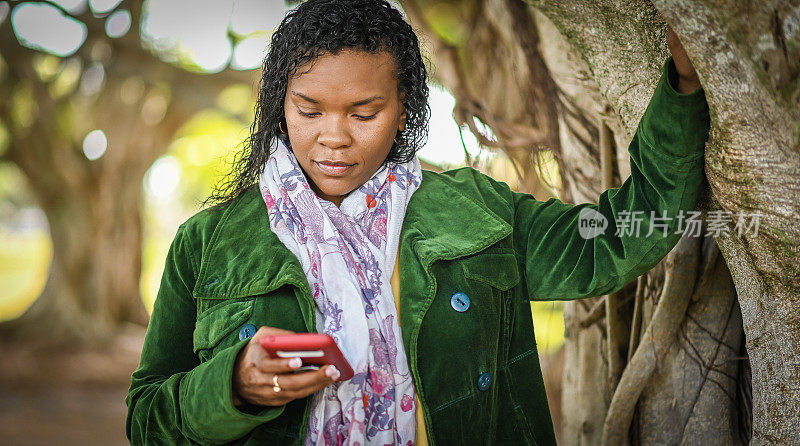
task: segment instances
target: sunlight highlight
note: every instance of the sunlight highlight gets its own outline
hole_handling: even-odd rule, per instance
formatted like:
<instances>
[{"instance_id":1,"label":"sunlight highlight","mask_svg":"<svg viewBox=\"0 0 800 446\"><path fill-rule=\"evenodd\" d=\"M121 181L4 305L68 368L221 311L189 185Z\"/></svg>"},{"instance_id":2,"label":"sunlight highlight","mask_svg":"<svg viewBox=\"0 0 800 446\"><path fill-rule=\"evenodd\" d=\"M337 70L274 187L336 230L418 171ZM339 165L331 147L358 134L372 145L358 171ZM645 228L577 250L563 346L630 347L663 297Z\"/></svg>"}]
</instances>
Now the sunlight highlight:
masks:
<instances>
[{"instance_id":1,"label":"sunlight highlight","mask_svg":"<svg viewBox=\"0 0 800 446\"><path fill-rule=\"evenodd\" d=\"M18 5L11 13L11 19L14 31L20 43L30 48L48 52L63 57L71 55L82 45L88 34L87 28L83 23L65 15L55 7L44 3L28 3Z\"/></svg>"},{"instance_id":2,"label":"sunlight highlight","mask_svg":"<svg viewBox=\"0 0 800 446\"><path fill-rule=\"evenodd\" d=\"M246 39L237 44L234 50L231 64L232 68L240 70L245 70L257 68L262 64L268 48L267 39L260 35L259 37Z\"/></svg>"},{"instance_id":3,"label":"sunlight highlight","mask_svg":"<svg viewBox=\"0 0 800 446\"><path fill-rule=\"evenodd\" d=\"M94 13L99 14L103 14L107 13L117 7L121 2L121 0L90 0L89 5Z\"/></svg>"},{"instance_id":4,"label":"sunlight highlight","mask_svg":"<svg viewBox=\"0 0 800 446\"><path fill-rule=\"evenodd\" d=\"M101 130L97 129L92 131L87 134L83 141L83 151L85 156L90 160L96 160L103 156L107 149L107 139L105 133Z\"/></svg>"},{"instance_id":5,"label":"sunlight highlight","mask_svg":"<svg viewBox=\"0 0 800 446\"><path fill-rule=\"evenodd\" d=\"M173 156L169 155L165 155L156 160L146 174L145 180L148 193L155 198L159 200L168 200L176 191L181 178L181 167L177 159Z\"/></svg>"},{"instance_id":6,"label":"sunlight highlight","mask_svg":"<svg viewBox=\"0 0 800 446\"><path fill-rule=\"evenodd\" d=\"M110 37L117 38L124 36L130 29L132 22L130 12L126 10L119 10L111 14L106 20L105 25L106 34Z\"/></svg>"}]
</instances>

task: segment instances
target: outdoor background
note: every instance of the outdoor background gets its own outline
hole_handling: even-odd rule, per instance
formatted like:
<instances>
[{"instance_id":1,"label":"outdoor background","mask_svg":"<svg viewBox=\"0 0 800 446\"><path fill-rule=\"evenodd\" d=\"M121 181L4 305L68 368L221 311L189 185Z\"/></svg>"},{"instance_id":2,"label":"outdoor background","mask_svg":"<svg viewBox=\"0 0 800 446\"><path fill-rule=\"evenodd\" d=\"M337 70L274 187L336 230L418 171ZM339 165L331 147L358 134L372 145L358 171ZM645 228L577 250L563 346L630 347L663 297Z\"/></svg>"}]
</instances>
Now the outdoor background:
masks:
<instances>
[{"instance_id":1,"label":"outdoor background","mask_svg":"<svg viewBox=\"0 0 800 446\"><path fill-rule=\"evenodd\" d=\"M141 191L141 213L115 214L114 218L140 218L144 222L138 292L147 312L151 311L160 281L166 252L179 224L198 211L213 187L228 170L231 157L247 136L252 117L259 70L272 32L289 8L280 0L147 0L142 10L132 10L114 0L65 0L49 2L0 2L0 29L3 33L0 75L10 120L0 123L0 155L8 150L11 124L34 134L54 131L38 126L37 115L50 112L37 96L42 85L51 98L75 102L55 115L62 125L60 138L73 141L72 148L90 168L105 169L104 158L121 162L104 182L129 182ZM84 350L53 355L51 363L33 359L23 351L12 351L0 367L0 444L124 444L125 397L130 373L137 364L144 328L130 323L110 350ZM11 320L23 314L41 294L50 274L53 257L52 232L40 203L51 198L32 188L29 175L8 158L0 158L0 320ZM454 98L443 86L432 83L430 102L432 113L429 141L418 155L429 169L443 169L471 165L520 189L517 171L502 151L483 148L467 126L460 128L453 119ZM142 176L126 175L125 158L114 153L130 149L110 136L125 133L129 121L117 120L94 127L102 119L82 119L92 110L102 113L125 108L135 110L159 137L142 133L134 134L154 156ZM557 355L563 343L564 325L561 303L540 303L533 306L534 326L550 393L557 393L560 380ZM445 2L427 15L442 36L460 33L459 14ZM536 198L555 196L559 181L556 165L543 153L544 176L550 185L541 185ZM14 54L18 52L33 49L32 70L10 82ZM67 161L39 165L43 177L71 176ZM172 121L170 103L183 101L178 125L164 137L164 124ZM140 50L117 54L115 41L139 44ZM170 77L153 75L168 66L180 68L184 74ZM95 243L78 232L70 234L72 244ZM98 36L96 26L85 25L82 16L103 24L105 36ZM43 150L32 137L30 151ZM74 221L66 217L56 224L68 226ZM50 327L42 323L37 329L46 335ZM145 59L124 60L130 53ZM550 406L557 418L558 403ZM111 60L117 69L104 65Z\"/></svg>"}]
</instances>

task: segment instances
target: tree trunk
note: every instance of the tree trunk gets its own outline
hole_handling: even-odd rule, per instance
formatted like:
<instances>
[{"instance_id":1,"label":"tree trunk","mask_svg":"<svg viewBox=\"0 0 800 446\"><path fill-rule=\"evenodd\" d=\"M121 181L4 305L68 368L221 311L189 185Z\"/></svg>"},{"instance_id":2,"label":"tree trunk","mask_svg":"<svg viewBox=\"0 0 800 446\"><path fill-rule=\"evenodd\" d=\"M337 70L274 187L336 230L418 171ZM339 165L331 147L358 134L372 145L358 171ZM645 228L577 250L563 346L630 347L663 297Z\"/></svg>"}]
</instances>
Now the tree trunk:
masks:
<instances>
[{"instance_id":1,"label":"tree trunk","mask_svg":"<svg viewBox=\"0 0 800 446\"><path fill-rule=\"evenodd\" d=\"M88 91L75 81L69 91L54 92L55 76L41 76L34 67L39 59L49 57L19 44L9 20L0 22L0 56L5 70L0 77L0 97L13 99L0 103L0 121L9 134L9 148L0 160L15 163L25 176L48 221L53 244L52 267L42 295L21 317L0 324L0 338L23 348L110 343L126 322L146 325L148 318L139 293L143 243L142 218L142 183L145 172L166 149L180 127L200 110L216 107L218 93L236 83L252 84L256 73L227 70L215 75L195 74L162 61L143 47L140 35L141 2L123 1L118 7L130 10L133 22L129 34L113 40L105 34L105 16L95 16L90 9L77 17L88 29L87 41L68 60L57 59L54 65L78 67L80 78L88 76L100 81ZM107 150L98 159L89 160L82 151L83 138L94 129L103 131L107 139ZM26 120L19 106L30 106Z\"/></svg>"},{"instance_id":2,"label":"tree trunk","mask_svg":"<svg viewBox=\"0 0 800 446\"><path fill-rule=\"evenodd\" d=\"M86 184L84 189L66 192L64 185L57 182L32 182L31 184L48 219L53 248L53 258L47 283L42 294L22 316L0 325L5 341L24 342L25 346L70 344L105 345L112 340L121 323L129 322L146 326L148 317L140 298L139 286L142 246L141 183L144 172L141 167L131 167L119 172L106 172L97 182Z\"/></svg>"},{"instance_id":3,"label":"tree trunk","mask_svg":"<svg viewBox=\"0 0 800 446\"><path fill-rule=\"evenodd\" d=\"M563 434L567 444L597 444L601 442L602 430L593 426L616 425L620 437L609 444L617 444L628 441L630 421L636 416L632 439L641 444L675 444L684 439L693 443L706 438L733 438L739 441L738 410L727 397L736 397L737 383L737 365L734 358L739 357L737 335L741 335L741 324L734 315L726 331L702 330L694 336L679 336L677 342L663 340L666 350L653 358L655 368L640 376L635 386L642 396L635 414L636 395L628 395L627 415L624 420L608 419L606 413L619 376L608 371L609 359L598 353L610 354L608 326L585 332L581 317L569 317L581 311L582 304L572 302L566 306L567 331L580 333L581 338L601 338L603 346L599 353L595 345L579 338L576 344L572 367L592 371L577 381L565 375L563 392L574 393L575 401L596 400L598 386L603 389L606 400L605 410L586 410L570 406L565 397L563 409L565 421ZM613 110L597 89L596 81L586 74L593 71L579 55L569 56L570 46L560 42L552 51L542 50L549 68L561 74L555 78L575 97L596 98L599 104L584 103L582 109L587 115L605 109L604 123L614 129L616 147L626 147L639 118L629 118L628 122L634 127L628 128ZM700 274L704 283L709 283L723 295L710 300L707 291L697 289L690 300L704 304L689 307L687 319L674 321L673 327L680 333L699 330L690 321L705 320L704 314L731 310L730 304L735 298L735 290L729 286L730 276L725 268L714 270L704 267ZM637 333L621 333L620 339L611 341L618 348L627 342L635 351L636 343L630 343L630 337L641 337L650 323L659 297L663 295L663 274L672 274L673 267L662 264L642 282L653 285L641 291L642 299L650 309ZM576 151L569 145L563 145L564 158L573 161L566 168L568 175L573 174L576 182L602 184L603 173L590 167L600 165L597 155L578 155L585 150ZM538 27L543 41L554 42L563 39L547 19L536 13ZM627 150L617 150L615 173L629 174ZM720 334L726 334L736 349L718 352ZM701 365L694 374L682 371L679 366L690 359ZM687 402L675 396L675 382L680 382L682 390L694 396ZM598 189L591 198L575 190L576 202L591 201L600 193ZM595 34L603 30L599 23L581 23L582 27L595 28ZM648 30L636 30L624 24L618 28L629 33L642 33ZM661 68L662 59L656 67L651 80L651 89ZM642 93L646 101L637 103L641 114L651 91ZM622 92L619 96L629 103L636 100ZM629 302L627 312L635 315L638 310ZM614 60L614 64L631 64L633 60ZM683 254L692 257L699 257L701 252ZM707 250L715 249L714 242L710 241ZM559 15L559 20L574 14ZM713 420L711 424L703 424L703 420ZM618 295L616 302L626 301ZM717 414L717 408L723 408L722 414ZM627 351L629 359L634 351Z\"/></svg>"},{"instance_id":4,"label":"tree trunk","mask_svg":"<svg viewBox=\"0 0 800 446\"><path fill-rule=\"evenodd\" d=\"M734 214L760 212L761 230L738 233L735 220L722 221L724 228L714 235L732 271L740 305L752 369L753 419L753 442L757 444L792 444L800 431L800 383L797 378L800 367L800 291L800 231L796 223L800 214L800 93L797 80L800 69L800 6L788 2L719 2L657 1L653 3L681 38L701 77L712 112L712 131L706 154L706 171L713 196L704 204L708 212L723 210ZM626 86L637 84L626 79L630 71L664 50L651 51L662 29L649 1L615 1L601 7L594 2L538 2L534 4L552 19L588 62L598 84L627 127L636 122ZM715 213L707 215L722 217L727 214ZM648 68L640 72L658 72Z\"/></svg>"},{"instance_id":5,"label":"tree trunk","mask_svg":"<svg viewBox=\"0 0 800 446\"><path fill-rule=\"evenodd\" d=\"M685 319L678 330L678 337L655 370L638 403L638 422L635 428L639 433L639 445L687 444L747 444L746 438L740 437L737 402L737 358L741 356L741 317L732 281L723 259L715 255L718 251L712 239L708 237L702 241L705 246L700 254L701 262L707 266L698 270L700 280L689 301Z\"/></svg>"},{"instance_id":6,"label":"tree trunk","mask_svg":"<svg viewBox=\"0 0 800 446\"><path fill-rule=\"evenodd\" d=\"M734 213L759 212L761 216L760 230L739 235L731 221L716 239L733 273L742 313L752 371L753 413L753 444L797 444L800 433L800 252L800 122L800 4L787 1L756 2L722 1L715 2L655 1L655 5L684 39L687 51L694 61L708 92L709 104L715 112L715 121L706 159L706 171L714 197L722 209Z\"/></svg>"}]
</instances>

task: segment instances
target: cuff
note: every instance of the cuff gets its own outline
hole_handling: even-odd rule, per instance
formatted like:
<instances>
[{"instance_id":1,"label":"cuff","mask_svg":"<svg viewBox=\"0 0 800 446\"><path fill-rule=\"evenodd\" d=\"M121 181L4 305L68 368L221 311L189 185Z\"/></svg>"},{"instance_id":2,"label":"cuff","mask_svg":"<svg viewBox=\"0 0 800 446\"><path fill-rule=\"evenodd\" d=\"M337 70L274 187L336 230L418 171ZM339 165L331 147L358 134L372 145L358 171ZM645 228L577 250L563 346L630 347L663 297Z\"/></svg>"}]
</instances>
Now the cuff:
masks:
<instances>
[{"instance_id":1,"label":"cuff","mask_svg":"<svg viewBox=\"0 0 800 446\"><path fill-rule=\"evenodd\" d=\"M181 410L184 421L191 431L199 438L212 443L226 443L242 437L259 425L277 418L284 411L284 406L266 408L253 414L241 412L232 403L232 376L235 362L238 354L248 343L250 339L245 339L234 345L221 351L208 361L196 367L181 381Z\"/></svg>"},{"instance_id":2,"label":"cuff","mask_svg":"<svg viewBox=\"0 0 800 446\"><path fill-rule=\"evenodd\" d=\"M693 100L697 100L702 96L704 100L704 89L701 87L689 93L680 93L677 89L680 79L672 56L669 56L662 67L662 77L666 77L666 83L665 87L669 96L676 98L687 98L687 100L692 100L689 98L696 98Z\"/></svg>"},{"instance_id":3,"label":"cuff","mask_svg":"<svg viewBox=\"0 0 800 446\"><path fill-rule=\"evenodd\" d=\"M710 125L709 112L704 90L700 88L690 93L680 93L672 86L678 83L678 74L671 56L664 63L661 76L648 106L640 122L638 132L643 139L661 155L671 158L686 158L695 159L702 156Z\"/></svg>"}]
</instances>

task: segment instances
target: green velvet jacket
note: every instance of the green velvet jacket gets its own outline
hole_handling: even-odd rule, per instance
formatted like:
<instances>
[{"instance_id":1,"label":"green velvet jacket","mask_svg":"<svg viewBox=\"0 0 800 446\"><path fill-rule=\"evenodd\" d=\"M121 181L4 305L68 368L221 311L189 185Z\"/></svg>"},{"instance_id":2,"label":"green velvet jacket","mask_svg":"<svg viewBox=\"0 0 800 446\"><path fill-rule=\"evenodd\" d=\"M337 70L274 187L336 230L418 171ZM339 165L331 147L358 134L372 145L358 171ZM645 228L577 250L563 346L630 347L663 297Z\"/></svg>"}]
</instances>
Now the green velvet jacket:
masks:
<instances>
[{"instance_id":1,"label":"green velvet jacket","mask_svg":"<svg viewBox=\"0 0 800 446\"><path fill-rule=\"evenodd\" d=\"M555 199L540 201L468 168L438 174L424 171L422 184L409 203L401 235L400 266L402 334L413 377L422 405L431 444L556 444L535 343L529 300L568 300L611 293L657 264L678 242L677 220L669 222L670 234L664 238L658 230L648 237L650 211L671 217L694 209L703 179L703 150L709 127L709 114L703 90L681 95L673 88L678 78L670 58L630 146L631 174L621 187L601 193L598 204L569 205ZM128 397L127 435L132 444L302 444L308 419L309 399L297 400L282 407L257 408L246 414L232 404L232 372L236 356L249 340L239 338L243 324L266 325L301 332L315 331L314 302L299 262L270 230L264 202L254 187L222 210L203 210L180 226L170 249L138 368L133 374ZM585 208L597 211L608 220L606 231L590 239L579 233L580 213ZM640 236L615 236L617 222L626 212L643 211ZM471 299L467 311L456 311L450 297L461 291Z\"/></svg>"}]
</instances>

